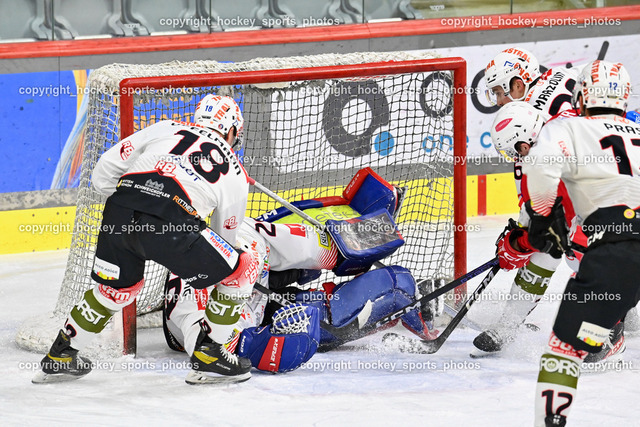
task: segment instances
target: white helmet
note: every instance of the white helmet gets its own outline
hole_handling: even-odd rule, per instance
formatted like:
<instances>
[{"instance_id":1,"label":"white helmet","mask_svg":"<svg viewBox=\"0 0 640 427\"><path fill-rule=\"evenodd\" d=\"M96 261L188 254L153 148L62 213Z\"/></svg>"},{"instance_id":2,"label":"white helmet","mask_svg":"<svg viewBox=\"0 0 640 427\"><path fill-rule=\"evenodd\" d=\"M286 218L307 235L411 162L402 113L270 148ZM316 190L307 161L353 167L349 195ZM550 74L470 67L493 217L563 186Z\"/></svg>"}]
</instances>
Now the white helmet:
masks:
<instances>
[{"instance_id":1,"label":"white helmet","mask_svg":"<svg viewBox=\"0 0 640 427\"><path fill-rule=\"evenodd\" d=\"M613 63L601 60L595 60L585 65L575 85L573 95L573 106L577 108L578 95L582 95L585 109L592 108L605 108L616 109L626 111L631 89L630 77L625 67L620 63Z\"/></svg>"},{"instance_id":2,"label":"white helmet","mask_svg":"<svg viewBox=\"0 0 640 427\"><path fill-rule=\"evenodd\" d=\"M235 150L239 149L242 144L244 120L240 109L232 97L209 94L204 97L197 105L194 116L194 122L199 125L218 131L226 137L233 126L236 130L236 138L232 146Z\"/></svg>"},{"instance_id":3,"label":"white helmet","mask_svg":"<svg viewBox=\"0 0 640 427\"><path fill-rule=\"evenodd\" d=\"M520 142L525 142L531 145L535 143L544 124L544 120L540 112L531 105L525 102L520 101L516 101L507 104L499 110L493 123L491 129L491 134L492 140L497 152L510 161L515 161L519 156L515 146Z\"/></svg>"},{"instance_id":4,"label":"white helmet","mask_svg":"<svg viewBox=\"0 0 640 427\"><path fill-rule=\"evenodd\" d=\"M530 51L521 48L513 47L500 52L486 67L484 76L487 89L487 97L494 106L496 102L493 96L492 87L501 86L504 92L505 96L510 97L510 82L515 77L521 78L526 87L525 96L531 85L540 75L540 69L538 61ZM516 99L511 98L514 102L522 99Z\"/></svg>"}]
</instances>

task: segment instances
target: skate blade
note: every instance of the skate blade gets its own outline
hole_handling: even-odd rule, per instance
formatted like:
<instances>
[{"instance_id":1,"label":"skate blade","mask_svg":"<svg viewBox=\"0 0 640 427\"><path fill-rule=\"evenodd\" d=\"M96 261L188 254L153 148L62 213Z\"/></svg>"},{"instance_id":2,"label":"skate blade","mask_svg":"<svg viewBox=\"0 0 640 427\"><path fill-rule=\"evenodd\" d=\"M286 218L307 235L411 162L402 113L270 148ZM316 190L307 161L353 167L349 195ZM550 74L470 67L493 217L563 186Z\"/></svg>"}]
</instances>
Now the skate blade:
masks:
<instances>
[{"instance_id":1,"label":"skate blade","mask_svg":"<svg viewBox=\"0 0 640 427\"><path fill-rule=\"evenodd\" d=\"M48 374L42 371L35 374L31 381L34 384L45 384L66 382L73 381L82 378L87 374L79 375L72 375L63 373L55 374Z\"/></svg>"},{"instance_id":2,"label":"skate blade","mask_svg":"<svg viewBox=\"0 0 640 427\"><path fill-rule=\"evenodd\" d=\"M251 371L244 374L232 376L221 375L210 372L192 370L186 375L185 382L192 385L211 384L223 385L243 382L249 380L251 377Z\"/></svg>"}]
</instances>

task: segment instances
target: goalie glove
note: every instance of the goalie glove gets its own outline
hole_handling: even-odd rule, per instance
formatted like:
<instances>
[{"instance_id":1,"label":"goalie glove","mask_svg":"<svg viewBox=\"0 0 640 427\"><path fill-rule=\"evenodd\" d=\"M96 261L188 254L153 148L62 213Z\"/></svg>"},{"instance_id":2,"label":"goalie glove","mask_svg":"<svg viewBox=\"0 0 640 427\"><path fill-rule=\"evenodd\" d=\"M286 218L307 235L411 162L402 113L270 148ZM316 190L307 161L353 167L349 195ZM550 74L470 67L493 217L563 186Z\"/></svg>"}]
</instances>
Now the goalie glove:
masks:
<instances>
[{"instance_id":1,"label":"goalie glove","mask_svg":"<svg viewBox=\"0 0 640 427\"><path fill-rule=\"evenodd\" d=\"M508 224L496 242L496 254L499 259L499 264L502 269L511 270L520 268L527 264L530 258L536 250L536 249L529 244L527 229L521 227L511 218Z\"/></svg>"},{"instance_id":2,"label":"goalie glove","mask_svg":"<svg viewBox=\"0 0 640 427\"><path fill-rule=\"evenodd\" d=\"M575 256L570 247L569 237L569 229L565 217L564 209L562 205L562 197L558 197L548 217L535 212L531 206L531 201L527 201L525 205L527 212L530 217L530 222L528 230L528 239L531 246L538 250L549 254L553 257L559 259L564 252L568 256Z\"/></svg>"},{"instance_id":3,"label":"goalie glove","mask_svg":"<svg viewBox=\"0 0 640 427\"><path fill-rule=\"evenodd\" d=\"M283 307L273 314L273 325L257 328L248 328L242 332L238 349L239 355L250 359L253 366L260 370L272 372L286 372L296 369L311 358L317 350L320 337L320 313L316 307L299 304L294 304Z\"/></svg>"}]
</instances>

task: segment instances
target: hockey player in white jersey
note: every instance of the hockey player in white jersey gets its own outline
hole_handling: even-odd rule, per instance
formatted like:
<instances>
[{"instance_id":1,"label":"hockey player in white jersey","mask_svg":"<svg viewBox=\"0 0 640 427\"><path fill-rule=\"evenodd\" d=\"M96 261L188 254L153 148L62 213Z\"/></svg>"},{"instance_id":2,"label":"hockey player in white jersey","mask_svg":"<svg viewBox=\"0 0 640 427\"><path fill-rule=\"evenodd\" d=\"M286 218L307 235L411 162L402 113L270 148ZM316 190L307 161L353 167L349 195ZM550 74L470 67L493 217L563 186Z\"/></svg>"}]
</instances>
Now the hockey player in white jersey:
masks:
<instances>
[{"instance_id":1,"label":"hockey player in white jersey","mask_svg":"<svg viewBox=\"0 0 640 427\"><path fill-rule=\"evenodd\" d=\"M513 138L534 141L544 123L561 112L571 110L571 99L577 71L562 67L550 69L541 74L539 63L533 54L524 48L512 47L501 52L487 64L485 72L485 83L487 87L487 96L492 103L502 107L514 101L525 102L534 107L535 113L521 106L502 114L501 119L495 121L491 131L493 141L497 151L509 161L514 161L514 176L521 208L518 221L521 227L528 226L528 215L524 208L526 188L522 192L522 165L518 160L518 154L513 147ZM527 316L536 306L546 291L551 277L560 263L560 259L556 259L545 253L535 252L529 254L526 258L508 259L509 245L504 236L514 236L506 230L498 240L501 267L505 269L518 269L502 314L496 325L479 334L473 341L475 349L471 356L480 357L497 353L514 340L517 332L522 326ZM522 123L517 124L519 114L522 118ZM565 200L566 205L571 201Z\"/></svg>"},{"instance_id":2,"label":"hockey player in white jersey","mask_svg":"<svg viewBox=\"0 0 640 427\"><path fill-rule=\"evenodd\" d=\"M587 237L587 247L576 276L568 281L546 350L542 356L535 399L535 426L563 426L575 397L581 362L587 354L600 351L612 328L638 301L640 294L640 237L640 126L624 118L631 87L629 75L622 64L596 60L584 67L573 94L582 117L553 121L544 127L537 142L529 151L528 161L522 167L529 184L530 200L526 205L531 217L528 233L529 243L538 250L549 252L567 251L566 225L557 198L560 179L565 184L574 206L577 220Z\"/></svg>"},{"instance_id":3,"label":"hockey player in white jersey","mask_svg":"<svg viewBox=\"0 0 640 427\"><path fill-rule=\"evenodd\" d=\"M32 379L34 383L61 381L82 377L90 371L90 361L77 355L96 334L100 333L113 314L132 302L142 288L145 260L154 260L189 282L194 289L203 288L218 283L207 302L202 330L197 339L192 359L193 370L187 378L205 376L215 378L221 382L243 381L251 377L249 360L230 354L223 345L232 332L258 273L257 261L248 254L231 246L236 241L237 225L243 221L248 193L247 175L231 147L242 143L243 119L239 108L232 98L207 94L198 104L194 117L194 124L165 120L149 126L124 139L103 154L94 168L92 182L95 189L107 196L91 277L96 285L87 291L73 309L49 352L41 362L42 371ZM211 214L210 229L203 219Z\"/></svg>"}]
</instances>

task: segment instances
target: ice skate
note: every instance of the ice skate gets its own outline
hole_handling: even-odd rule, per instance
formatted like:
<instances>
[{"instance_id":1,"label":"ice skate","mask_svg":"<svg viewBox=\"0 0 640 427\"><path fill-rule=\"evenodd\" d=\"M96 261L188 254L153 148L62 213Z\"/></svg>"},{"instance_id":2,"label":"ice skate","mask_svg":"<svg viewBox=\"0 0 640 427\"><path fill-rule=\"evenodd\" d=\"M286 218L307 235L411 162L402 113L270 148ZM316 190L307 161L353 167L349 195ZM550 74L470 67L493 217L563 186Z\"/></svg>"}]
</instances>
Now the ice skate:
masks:
<instances>
[{"instance_id":1,"label":"ice skate","mask_svg":"<svg viewBox=\"0 0 640 427\"><path fill-rule=\"evenodd\" d=\"M58 336L52 345L51 349L41 362L42 371L38 372L32 379L32 383L36 384L61 382L75 380L84 376L91 371L91 361L77 355L78 350L72 348L70 344L70 337L61 329Z\"/></svg>"},{"instance_id":2,"label":"ice skate","mask_svg":"<svg viewBox=\"0 0 640 427\"><path fill-rule=\"evenodd\" d=\"M237 356L229 351L223 344L219 344L211 341L205 333L201 332L193 354L191 357L192 366L192 370L187 376L185 380L188 384L226 384L247 381L251 376L251 363L249 359Z\"/></svg>"}]
</instances>

